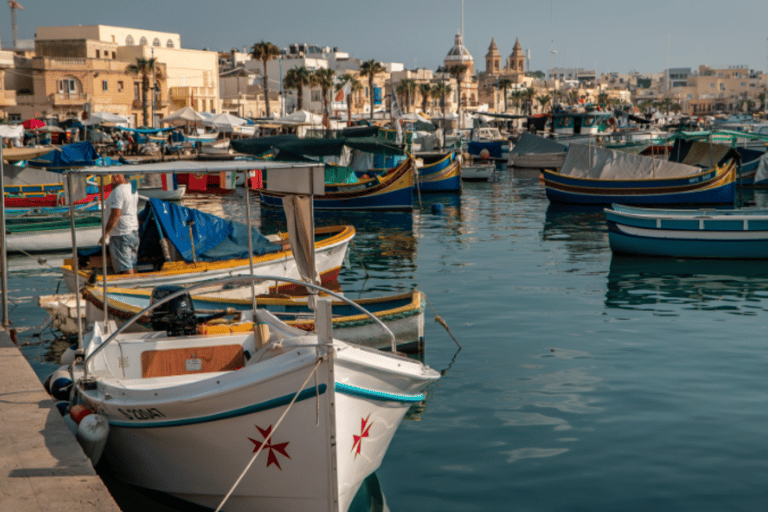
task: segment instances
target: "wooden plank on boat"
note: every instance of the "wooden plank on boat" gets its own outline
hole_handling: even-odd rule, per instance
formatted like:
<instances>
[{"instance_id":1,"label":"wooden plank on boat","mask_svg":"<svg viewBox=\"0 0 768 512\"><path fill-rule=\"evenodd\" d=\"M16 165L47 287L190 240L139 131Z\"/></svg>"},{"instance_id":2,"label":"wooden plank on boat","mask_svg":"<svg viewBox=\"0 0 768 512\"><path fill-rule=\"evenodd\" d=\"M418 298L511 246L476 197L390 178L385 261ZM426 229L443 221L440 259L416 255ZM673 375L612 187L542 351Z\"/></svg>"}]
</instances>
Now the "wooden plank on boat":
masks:
<instances>
[{"instance_id":1,"label":"wooden plank on boat","mask_svg":"<svg viewBox=\"0 0 768 512\"><path fill-rule=\"evenodd\" d=\"M198 373L204 373L236 370L244 366L243 346L236 344L231 345L211 346L145 351L141 354L142 366L142 378L173 376Z\"/></svg>"}]
</instances>

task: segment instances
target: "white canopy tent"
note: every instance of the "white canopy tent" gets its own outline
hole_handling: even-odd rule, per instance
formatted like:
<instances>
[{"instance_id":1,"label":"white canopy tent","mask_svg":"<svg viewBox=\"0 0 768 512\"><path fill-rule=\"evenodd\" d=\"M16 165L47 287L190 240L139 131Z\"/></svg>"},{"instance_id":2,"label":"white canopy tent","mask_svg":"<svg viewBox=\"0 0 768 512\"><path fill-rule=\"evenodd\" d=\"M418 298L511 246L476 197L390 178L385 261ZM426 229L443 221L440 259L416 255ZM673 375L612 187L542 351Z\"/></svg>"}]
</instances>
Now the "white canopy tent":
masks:
<instances>
[{"instance_id":1,"label":"white canopy tent","mask_svg":"<svg viewBox=\"0 0 768 512\"><path fill-rule=\"evenodd\" d=\"M173 124L200 123L206 121L206 117L197 112L189 106L186 106L170 114L166 117L159 120L162 123Z\"/></svg>"},{"instance_id":2,"label":"white canopy tent","mask_svg":"<svg viewBox=\"0 0 768 512\"><path fill-rule=\"evenodd\" d=\"M247 121L239 117L226 113L221 113L204 121L203 124L213 127L220 132L226 132L224 133L234 132L236 128L247 124Z\"/></svg>"},{"instance_id":3,"label":"white canopy tent","mask_svg":"<svg viewBox=\"0 0 768 512\"><path fill-rule=\"evenodd\" d=\"M24 136L25 131L24 127L20 124L16 125L0 125L0 138L6 139L12 139L14 146L21 146Z\"/></svg>"},{"instance_id":4,"label":"white canopy tent","mask_svg":"<svg viewBox=\"0 0 768 512\"><path fill-rule=\"evenodd\" d=\"M131 123L129 118L107 112L95 112L83 123L88 126L106 123L110 123L117 126L130 127Z\"/></svg>"}]
</instances>

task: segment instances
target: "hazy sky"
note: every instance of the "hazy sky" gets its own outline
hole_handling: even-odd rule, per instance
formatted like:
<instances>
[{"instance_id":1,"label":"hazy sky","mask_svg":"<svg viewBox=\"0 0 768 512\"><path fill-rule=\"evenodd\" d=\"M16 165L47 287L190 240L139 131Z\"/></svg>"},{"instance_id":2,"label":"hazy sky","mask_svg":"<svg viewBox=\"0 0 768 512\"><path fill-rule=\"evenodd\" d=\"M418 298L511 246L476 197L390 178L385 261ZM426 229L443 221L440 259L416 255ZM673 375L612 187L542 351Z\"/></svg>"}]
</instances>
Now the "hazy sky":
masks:
<instances>
[{"instance_id":1,"label":"hazy sky","mask_svg":"<svg viewBox=\"0 0 768 512\"><path fill-rule=\"evenodd\" d=\"M475 59L475 70L485 70L485 55L493 36L504 59L510 54L516 37L531 54L530 69L545 70L552 66L552 49L556 50L555 66L623 72L634 70L647 73L660 72L669 67L697 67L701 64L717 67L745 64L754 69L766 70L768 63L768 0L464 0L464 42ZM223 0L18 0L25 9L18 12L19 39L33 39L36 26L105 24L180 33L183 47L226 51L266 40L284 48L294 42L341 48L355 58L404 63L407 69L418 67L434 69L441 64L461 26L461 0ZM6 2L0 2L0 36L5 46L11 42L11 21Z\"/></svg>"}]
</instances>

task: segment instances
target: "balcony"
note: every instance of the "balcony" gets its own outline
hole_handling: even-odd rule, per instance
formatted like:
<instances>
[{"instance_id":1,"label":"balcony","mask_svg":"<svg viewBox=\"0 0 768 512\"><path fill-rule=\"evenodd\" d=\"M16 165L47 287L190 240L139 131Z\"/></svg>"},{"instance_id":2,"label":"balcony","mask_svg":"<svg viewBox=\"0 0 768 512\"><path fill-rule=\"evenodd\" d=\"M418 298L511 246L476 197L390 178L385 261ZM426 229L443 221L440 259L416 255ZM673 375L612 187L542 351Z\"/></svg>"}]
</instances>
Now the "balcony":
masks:
<instances>
[{"instance_id":1,"label":"balcony","mask_svg":"<svg viewBox=\"0 0 768 512\"><path fill-rule=\"evenodd\" d=\"M34 95L32 94L16 93L16 99L17 105L34 105Z\"/></svg>"},{"instance_id":2,"label":"balcony","mask_svg":"<svg viewBox=\"0 0 768 512\"><path fill-rule=\"evenodd\" d=\"M85 104L87 100L86 94L80 93L53 93L53 104L56 106L77 106Z\"/></svg>"}]
</instances>

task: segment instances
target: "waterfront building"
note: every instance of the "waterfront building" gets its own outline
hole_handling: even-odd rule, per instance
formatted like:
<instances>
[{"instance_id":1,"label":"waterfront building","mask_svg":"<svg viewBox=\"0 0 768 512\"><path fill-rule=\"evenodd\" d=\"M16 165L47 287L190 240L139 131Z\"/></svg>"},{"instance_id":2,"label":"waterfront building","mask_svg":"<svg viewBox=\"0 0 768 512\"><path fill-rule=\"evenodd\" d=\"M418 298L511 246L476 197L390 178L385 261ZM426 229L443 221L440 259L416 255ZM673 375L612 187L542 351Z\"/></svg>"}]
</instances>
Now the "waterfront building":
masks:
<instances>
[{"instance_id":1,"label":"waterfront building","mask_svg":"<svg viewBox=\"0 0 768 512\"><path fill-rule=\"evenodd\" d=\"M488 104L490 110L497 112L504 112L504 89L498 86L501 79L508 80L512 83L507 89L507 95L517 89L524 89L532 85L533 79L526 76L526 60L524 52L517 37L511 54L505 59L503 69L501 63L501 55L493 37L485 58L486 62L485 72L478 74L478 102ZM506 105L512 109L512 102L508 100Z\"/></svg>"},{"instance_id":2,"label":"waterfront building","mask_svg":"<svg viewBox=\"0 0 768 512\"><path fill-rule=\"evenodd\" d=\"M9 90L6 86L6 72L10 71L12 73L14 69L14 56L13 52L7 51L0 51L0 119L7 117L7 108L16 106L16 90Z\"/></svg>"}]
</instances>

